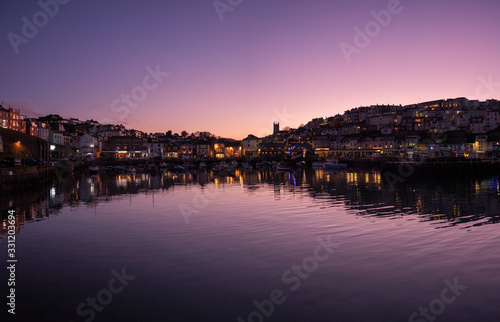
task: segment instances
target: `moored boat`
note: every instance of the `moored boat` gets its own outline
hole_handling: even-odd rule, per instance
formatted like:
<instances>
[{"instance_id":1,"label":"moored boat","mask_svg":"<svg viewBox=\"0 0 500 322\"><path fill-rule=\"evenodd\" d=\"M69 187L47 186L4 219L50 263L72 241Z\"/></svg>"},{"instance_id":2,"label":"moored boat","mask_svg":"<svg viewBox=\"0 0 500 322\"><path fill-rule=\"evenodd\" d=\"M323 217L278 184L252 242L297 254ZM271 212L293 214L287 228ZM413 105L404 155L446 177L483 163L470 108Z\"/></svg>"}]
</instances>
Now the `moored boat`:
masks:
<instances>
[{"instance_id":1,"label":"moored boat","mask_svg":"<svg viewBox=\"0 0 500 322\"><path fill-rule=\"evenodd\" d=\"M347 168L347 164L343 163L339 163L338 160L327 160L324 164L324 168L327 169L345 169Z\"/></svg>"},{"instance_id":2,"label":"moored boat","mask_svg":"<svg viewBox=\"0 0 500 322\"><path fill-rule=\"evenodd\" d=\"M291 170L291 168L286 162L282 161L281 161L277 164L276 169L279 171L287 171Z\"/></svg>"},{"instance_id":3,"label":"moored boat","mask_svg":"<svg viewBox=\"0 0 500 322\"><path fill-rule=\"evenodd\" d=\"M296 165L298 168L305 168L307 167L307 163L304 161L300 161L302 162L297 162Z\"/></svg>"},{"instance_id":4,"label":"moored boat","mask_svg":"<svg viewBox=\"0 0 500 322\"><path fill-rule=\"evenodd\" d=\"M150 164L148 167L148 172L151 173L157 173L158 171L158 167L154 164Z\"/></svg>"},{"instance_id":5,"label":"moored boat","mask_svg":"<svg viewBox=\"0 0 500 322\"><path fill-rule=\"evenodd\" d=\"M249 171L253 170L253 167L247 162L243 162L242 165L243 170Z\"/></svg>"},{"instance_id":6,"label":"moored boat","mask_svg":"<svg viewBox=\"0 0 500 322\"><path fill-rule=\"evenodd\" d=\"M99 172L99 166L95 164L91 164L93 165L89 166L88 170L92 173L96 173Z\"/></svg>"},{"instance_id":7,"label":"moored boat","mask_svg":"<svg viewBox=\"0 0 500 322\"><path fill-rule=\"evenodd\" d=\"M321 162L313 162L312 165L312 167L317 169L324 168L324 164Z\"/></svg>"}]
</instances>

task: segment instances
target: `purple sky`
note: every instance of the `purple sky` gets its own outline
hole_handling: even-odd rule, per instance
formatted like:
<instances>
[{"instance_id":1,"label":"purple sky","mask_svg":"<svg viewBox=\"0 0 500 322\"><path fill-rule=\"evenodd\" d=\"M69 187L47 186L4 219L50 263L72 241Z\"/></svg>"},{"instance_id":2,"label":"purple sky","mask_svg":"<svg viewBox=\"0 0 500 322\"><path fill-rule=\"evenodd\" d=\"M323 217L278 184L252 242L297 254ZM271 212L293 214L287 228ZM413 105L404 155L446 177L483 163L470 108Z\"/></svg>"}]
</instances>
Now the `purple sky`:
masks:
<instances>
[{"instance_id":1,"label":"purple sky","mask_svg":"<svg viewBox=\"0 0 500 322\"><path fill-rule=\"evenodd\" d=\"M223 22L210 0L74 1L59 6L59 12L45 22L38 1L18 1L3 1L0 5L0 25L3 35L0 44L0 100L19 108L30 117L54 113L65 117L122 123L128 127L150 132L209 131L218 135L240 139L248 134L263 135L272 132L272 121L280 121L281 125L295 127L316 117L331 116L357 106L376 104L407 104L442 98L463 97L483 99L500 97L500 44L498 40L500 4L498 0L467 1L405 0L393 9L388 23L378 29L371 11L387 10L390 0L332 0L244 0L231 11L223 12ZM341 48L342 43L354 46L355 28L365 29L366 24L372 27L369 44L346 58ZM38 18L38 33L30 38L23 36L23 16L32 22L34 14ZM158 67L162 75L148 78L148 67L153 70ZM122 94L130 95L130 105L123 101ZM482 85L489 79L494 82L488 86Z\"/></svg>"}]
</instances>

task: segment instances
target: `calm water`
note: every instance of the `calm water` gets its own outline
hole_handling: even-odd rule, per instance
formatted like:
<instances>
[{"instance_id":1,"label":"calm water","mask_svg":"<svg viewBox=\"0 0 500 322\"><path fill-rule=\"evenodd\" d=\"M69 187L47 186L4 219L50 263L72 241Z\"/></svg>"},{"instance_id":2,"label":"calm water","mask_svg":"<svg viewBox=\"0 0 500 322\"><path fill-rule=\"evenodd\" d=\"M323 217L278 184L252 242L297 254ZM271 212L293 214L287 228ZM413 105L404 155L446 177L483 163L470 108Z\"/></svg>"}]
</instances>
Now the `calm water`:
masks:
<instances>
[{"instance_id":1,"label":"calm water","mask_svg":"<svg viewBox=\"0 0 500 322\"><path fill-rule=\"evenodd\" d=\"M13 321L414 321L500 321L500 228L499 221L500 183L496 177L467 182L451 177L446 183L428 179L399 185L394 189L384 184L380 172L369 170L330 172L318 170L278 173L268 172L236 173L231 176L217 176L210 172L180 174L95 176L73 176L35 191L27 191L10 196L2 195L0 201L3 216L1 254L5 266L7 261L7 208L14 207L17 212L16 259L16 319L6 312L8 308L4 303L1 314ZM2 296L7 296L8 270L4 269L0 272Z\"/></svg>"}]
</instances>

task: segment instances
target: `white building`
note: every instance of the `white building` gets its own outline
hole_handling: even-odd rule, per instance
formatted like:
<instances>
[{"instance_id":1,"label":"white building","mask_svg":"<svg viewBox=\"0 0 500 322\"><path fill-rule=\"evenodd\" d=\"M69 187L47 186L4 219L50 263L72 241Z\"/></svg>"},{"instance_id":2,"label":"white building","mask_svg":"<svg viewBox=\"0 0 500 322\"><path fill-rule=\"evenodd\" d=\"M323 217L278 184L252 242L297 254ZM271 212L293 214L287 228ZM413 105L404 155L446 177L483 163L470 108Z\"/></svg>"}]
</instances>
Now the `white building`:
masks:
<instances>
[{"instance_id":1,"label":"white building","mask_svg":"<svg viewBox=\"0 0 500 322\"><path fill-rule=\"evenodd\" d=\"M49 139L50 143L59 145L63 145L64 143L64 134L58 131L50 131L49 134Z\"/></svg>"},{"instance_id":2,"label":"white building","mask_svg":"<svg viewBox=\"0 0 500 322\"><path fill-rule=\"evenodd\" d=\"M159 158L163 159L166 152L166 145L154 139L149 139L147 145L148 158L152 159L155 158Z\"/></svg>"},{"instance_id":3,"label":"white building","mask_svg":"<svg viewBox=\"0 0 500 322\"><path fill-rule=\"evenodd\" d=\"M80 152L82 157L87 158L94 160L98 158L99 146L98 140L92 136L88 134L84 134L84 135L79 136L79 146Z\"/></svg>"}]
</instances>

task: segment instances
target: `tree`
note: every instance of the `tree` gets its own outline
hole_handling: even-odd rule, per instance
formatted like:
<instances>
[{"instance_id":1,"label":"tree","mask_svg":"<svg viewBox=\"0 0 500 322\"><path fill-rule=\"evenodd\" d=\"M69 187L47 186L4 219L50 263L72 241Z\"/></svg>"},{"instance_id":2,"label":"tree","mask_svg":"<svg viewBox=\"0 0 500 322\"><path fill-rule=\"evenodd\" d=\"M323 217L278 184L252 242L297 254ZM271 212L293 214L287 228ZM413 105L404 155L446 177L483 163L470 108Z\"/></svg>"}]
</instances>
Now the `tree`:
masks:
<instances>
[{"instance_id":1,"label":"tree","mask_svg":"<svg viewBox=\"0 0 500 322\"><path fill-rule=\"evenodd\" d=\"M181 135L184 139L185 138L190 134L186 131L184 129L181 133Z\"/></svg>"}]
</instances>

